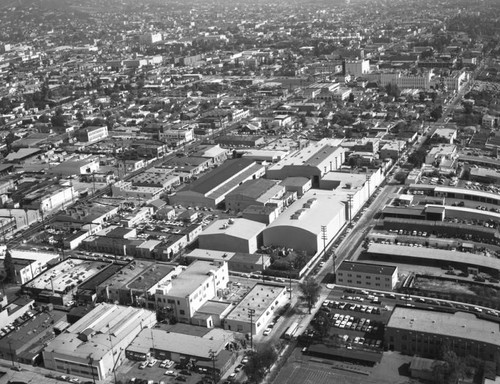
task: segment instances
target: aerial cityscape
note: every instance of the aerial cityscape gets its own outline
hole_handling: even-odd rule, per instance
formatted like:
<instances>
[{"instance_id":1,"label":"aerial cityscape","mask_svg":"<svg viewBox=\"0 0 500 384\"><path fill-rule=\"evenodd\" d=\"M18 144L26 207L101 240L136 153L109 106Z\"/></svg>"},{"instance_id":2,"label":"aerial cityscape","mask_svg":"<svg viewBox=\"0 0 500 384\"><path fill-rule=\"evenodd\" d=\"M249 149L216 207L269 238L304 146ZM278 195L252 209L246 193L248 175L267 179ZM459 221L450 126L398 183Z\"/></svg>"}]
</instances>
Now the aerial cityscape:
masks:
<instances>
[{"instance_id":1,"label":"aerial cityscape","mask_svg":"<svg viewBox=\"0 0 500 384\"><path fill-rule=\"evenodd\" d=\"M0 359L0 384L173 384L177 383L350 384L500 384L500 0L251 0L4 0L0 1Z\"/></svg>"}]
</instances>

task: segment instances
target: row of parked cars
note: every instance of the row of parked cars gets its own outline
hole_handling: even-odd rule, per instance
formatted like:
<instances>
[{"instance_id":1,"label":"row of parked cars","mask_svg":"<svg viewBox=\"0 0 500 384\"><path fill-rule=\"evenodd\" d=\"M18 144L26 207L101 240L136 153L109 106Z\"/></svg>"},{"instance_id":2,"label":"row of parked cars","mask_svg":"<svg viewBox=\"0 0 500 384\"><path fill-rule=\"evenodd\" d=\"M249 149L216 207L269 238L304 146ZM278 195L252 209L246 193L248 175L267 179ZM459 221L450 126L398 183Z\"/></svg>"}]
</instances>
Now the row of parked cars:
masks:
<instances>
[{"instance_id":1,"label":"row of parked cars","mask_svg":"<svg viewBox=\"0 0 500 384\"><path fill-rule=\"evenodd\" d=\"M157 359L152 358L148 360L144 361L139 365L139 369L144 369L147 367L153 367L158 363ZM166 369L173 367L175 363L172 361L167 359L160 362L160 368L168 368Z\"/></svg>"},{"instance_id":2,"label":"row of parked cars","mask_svg":"<svg viewBox=\"0 0 500 384\"><path fill-rule=\"evenodd\" d=\"M14 320L14 322L7 325L0 329L0 338L2 338L8 334L16 329L16 327L34 317L34 315L31 311L27 311L27 312L18 318Z\"/></svg>"},{"instance_id":3,"label":"row of parked cars","mask_svg":"<svg viewBox=\"0 0 500 384\"><path fill-rule=\"evenodd\" d=\"M327 300L321 305L321 310L329 312L331 308L335 309L355 311L369 314L373 314L380 315L382 310L378 307L368 305L354 304L349 303L345 302L331 301Z\"/></svg>"},{"instance_id":4,"label":"row of parked cars","mask_svg":"<svg viewBox=\"0 0 500 384\"><path fill-rule=\"evenodd\" d=\"M335 322L333 327L337 327L341 329L347 329L360 332L367 332L365 333L377 332L379 329L379 325L375 321L372 326L370 319L362 318L355 317L350 315L345 315L336 313L330 318Z\"/></svg>"}]
</instances>

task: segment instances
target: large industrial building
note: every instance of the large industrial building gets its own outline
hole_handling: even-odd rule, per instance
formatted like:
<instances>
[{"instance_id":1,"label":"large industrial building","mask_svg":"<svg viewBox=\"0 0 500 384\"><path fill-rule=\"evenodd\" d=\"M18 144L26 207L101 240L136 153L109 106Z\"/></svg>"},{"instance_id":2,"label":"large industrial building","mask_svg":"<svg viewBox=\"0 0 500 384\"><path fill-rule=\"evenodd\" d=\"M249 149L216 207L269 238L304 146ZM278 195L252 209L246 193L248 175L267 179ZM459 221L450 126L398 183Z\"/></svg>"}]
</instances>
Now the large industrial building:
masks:
<instances>
[{"instance_id":1,"label":"large industrial building","mask_svg":"<svg viewBox=\"0 0 500 384\"><path fill-rule=\"evenodd\" d=\"M46 368L67 374L99 380L103 380L111 374L125 359L124 351L143 328L152 326L156 321L156 313L144 309L101 303L97 307L58 336L47 345L43 353L44 364Z\"/></svg>"},{"instance_id":2,"label":"large industrial building","mask_svg":"<svg viewBox=\"0 0 500 384\"><path fill-rule=\"evenodd\" d=\"M337 196L330 191L314 190L310 190L290 206L273 222L264 230L263 234L264 246L283 246L297 250L305 251L310 254L314 254L323 248L323 236L326 236L326 243L328 243L339 231L344 225L348 214L347 207L347 202L344 197Z\"/></svg>"},{"instance_id":3,"label":"large industrial building","mask_svg":"<svg viewBox=\"0 0 500 384\"><path fill-rule=\"evenodd\" d=\"M267 226L263 223L242 218L236 218L238 219L220 220L215 221L198 236L200 248L232 252L255 253L262 244L262 233Z\"/></svg>"},{"instance_id":4,"label":"large industrial building","mask_svg":"<svg viewBox=\"0 0 500 384\"><path fill-rule=\"evenodd\" d=\"M312 186L317 188L323 176L329 172L335 171L341 167L345 160L345 148L334 146L325 141L321 141L317 143L298 150L287 157L269 167L266 172L267 179L276 179L283 180L289 177L305 177L312 180Z\"/></svg>"},{"instance_id":5,"label":"large industrial building","mask_svg":"<svg viewBox=\"0 0 500 384\"><path fill-rule=\"evenodd\" d=\"M477 318L475 314L462 312L448 313L405 307L396 307L386 327L385 336L385 342L389 349L412 355L416 354L425 357L437 357L443 344L446 343L458 356L474 356L483 360L500 363L500 340L498 336L500 331L498 323Z\"/></svg>"},{"instance_id":6,"label":"large industrial building","mask_svg":"<svg viewBox=\"0 0 500 384\"><path fill-rule=\"evenodd\" d=\"M265 172L265 167L251 160L245 159L227 160L224 164L223 164L196 180L192 182L169 198L170 205L178 205L216 208L219 204L223 202L227 194L236 188L242 183L248 180L260 178Z\"/></svg>"},{"instance_id":7,"label":"large industrial building","mask_svg":"<svg viewBox=\"0 0 500 384\"><path fill-rule=\"evenodd\" d=\"M286 192L285 186L278 184L278 181L263 179L257 179L255 180L249 180L244 183L231 192L226 197L226 208L238 212L242 211L252 205L258 205L262 206L270 204L282 207L284 202L283 198Z\"/></svg>"}]
</instances>

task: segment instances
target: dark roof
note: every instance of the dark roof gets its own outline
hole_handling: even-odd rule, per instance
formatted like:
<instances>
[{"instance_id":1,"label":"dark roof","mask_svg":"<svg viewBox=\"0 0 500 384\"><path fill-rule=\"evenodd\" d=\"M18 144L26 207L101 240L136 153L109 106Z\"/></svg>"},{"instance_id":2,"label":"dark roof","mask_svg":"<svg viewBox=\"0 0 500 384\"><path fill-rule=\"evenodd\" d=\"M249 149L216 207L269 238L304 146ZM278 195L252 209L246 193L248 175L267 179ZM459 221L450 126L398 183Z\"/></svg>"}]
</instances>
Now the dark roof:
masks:
<instances>
[{"instance_id":1,"label":"dark roof","mask_svg":"<svg viewBox=\"0 0 500 384\"><path fill-rule=\"evenodd\" d=\"M252 165L255 161L243 158L242 158L241 159L229 160L222 164L222 165L183 188L182 191L194 191L203 194L207 193L231 177Z\"/></svg>"},{"instance_id":2,"label":"dark roof","mask_svg":"<svg viewBox=\"0 0 500 384\"><path fill-rule=\"evenodd\" d=\"M303 186L309 182L310 180L309 178L303 177L288 177L283 180L282 180L280 184L282 185L289 186Z\"/></svg>"},{"instance_id":3,"label":"dark roof","mask_svg":"<svg viewBox=\"0 0 500 384\"><path fill-rule=\"evenodd\" d=\"M202 157L173 157L165 162L164 165L169 166L174 166L178 167L183 166L198 166L206 163L209 162L209 159Z\"/></svg>"},{"instance_id":4,"label":"dark roof","mask_svg":"<svg viewBox=\"0 0 500 384\"><path fill-rule=\"evenodd\" d=\"M243 195L249 198L256 199L263 195L267 191L277 184L277 182L272 180L264 179L253 179L245 182L239 186L234 190L228 194L228 196L235 195Z\"/></svg>"},{"instance_id":5,"label":"dark roof","mask_svg":"<svg viewBox=\"0 0 500 384\"><path fill-rule=\"evenodd\" d=\"M121 227L117 227L113 229L108 233L107 233L106 237L115 238L123 238L131 232L134 230L131 228Z\"/></svg>"},{"instance_id":6,"label":"dark roof","mask_svg":"<svg viewBox=\"0 0 500 384\"><path fill-rule=\"evenodd\" d=\"M366 273L381 275L392 276L396 269L396 266L391 266L376 264L369 263L348 261L344 261L338 268L338 270L347 271Z\"/></svg>"},{"instance_id":7,"label":"dark roof","mask_svg":"<svg viewBox=\"0 0 500 384\"><path fill-rule=\"evenodd\" d=\"M78 287L78 291L91 290L92 292L96 292L96 287L98 286L108 279L116 274L120 270L125 267L125 265L112 263L95 275L85 281Z\"/></svg>"},{"instance_id":8,"label":"dark roof","mask_svg":"<svg viewBox=\"0 0 500 384\"><path fill-rule=\"evenodd\" d=\"M391 214L410 216L423 216L424 211L426 207L420 206L422 207L416 206L418 207L401 207L387 206L382 211L384 215Z\"/></svg>"},{"instance_id":9,"label":"dark roof","mask_svg":"<svg viewBox=\"0 0 500 384\"><path fill-rule=\"evenodd\" d=\"M315 355L319 355L332 358L340 358L353 361L361 361L375 364L381 361L382 355L381 353L370 352L364 351L355 350L351 350L344 348L336 348L327 346L323 344L315 344L310 346L308 350L310 354Z\"/></svg>"}]
</instances>

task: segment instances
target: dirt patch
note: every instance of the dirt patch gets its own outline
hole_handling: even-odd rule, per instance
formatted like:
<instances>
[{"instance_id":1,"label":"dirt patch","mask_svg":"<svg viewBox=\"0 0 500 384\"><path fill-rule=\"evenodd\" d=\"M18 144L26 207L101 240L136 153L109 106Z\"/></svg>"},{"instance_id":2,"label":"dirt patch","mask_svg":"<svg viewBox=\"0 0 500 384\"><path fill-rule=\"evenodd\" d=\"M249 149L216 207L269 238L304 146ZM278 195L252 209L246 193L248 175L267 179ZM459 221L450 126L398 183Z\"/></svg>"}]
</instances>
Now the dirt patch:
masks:
<instances>
[{"instance_id":1,"label":"dirt patch","mask_svg":"<svg viewBox=\"0 0 500 384\"><path fill-rule=\"evenodd\" d=\"M468 283L455 282L450 280L444 280L434 279L420 276L416 276L414 283L414 287L422 290L433 291L439 291L443 292L461 294L475 295L477 294L473 291Z\"/></svg>"}]
</instances>

